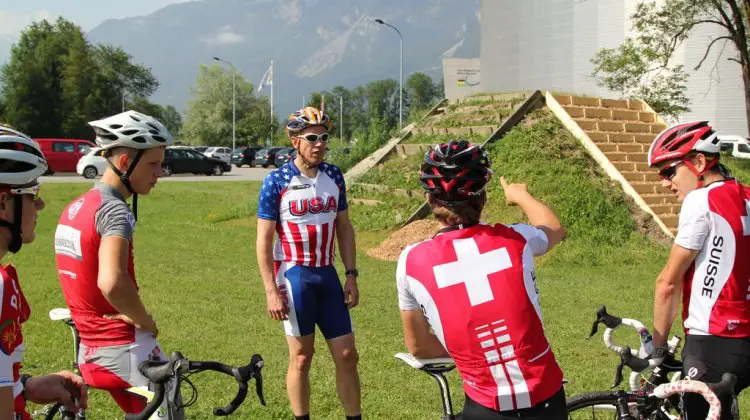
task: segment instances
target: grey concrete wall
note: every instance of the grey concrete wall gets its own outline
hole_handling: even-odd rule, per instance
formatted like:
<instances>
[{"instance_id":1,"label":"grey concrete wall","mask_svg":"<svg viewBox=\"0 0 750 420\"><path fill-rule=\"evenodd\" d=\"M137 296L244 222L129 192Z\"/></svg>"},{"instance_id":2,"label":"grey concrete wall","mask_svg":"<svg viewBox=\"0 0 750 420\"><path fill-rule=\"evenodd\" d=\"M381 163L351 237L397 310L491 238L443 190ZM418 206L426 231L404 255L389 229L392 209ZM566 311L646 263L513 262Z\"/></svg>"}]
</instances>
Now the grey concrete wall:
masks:
<instances>
[{"instance_id":1,"label":"grey concrete wall","mask_svg":"<svg viewBox=\"0 0 750 420\"><path fill-rule=\"evenodd\" d=\"M481 84L483 92L501 92L537 89L559 91L569 93L617 98L620 94L598 87L591 75L593 68L590 60L600 48L615 48L627 36L632 35L632 23L629 18L639 0L481 0ZM688 94L691 100L691 111L682 116L681 120L709 119L722 132L747 136L744 100L739 65L725 59L737 53L729 42L722 50L721 43L715 45L714 51L700 71L693 71L712 38L723 34L717 25L702 25L697 28L674 57L674 62L685 66L692 74L688 82Z\"/></svg>"}]
</instances>

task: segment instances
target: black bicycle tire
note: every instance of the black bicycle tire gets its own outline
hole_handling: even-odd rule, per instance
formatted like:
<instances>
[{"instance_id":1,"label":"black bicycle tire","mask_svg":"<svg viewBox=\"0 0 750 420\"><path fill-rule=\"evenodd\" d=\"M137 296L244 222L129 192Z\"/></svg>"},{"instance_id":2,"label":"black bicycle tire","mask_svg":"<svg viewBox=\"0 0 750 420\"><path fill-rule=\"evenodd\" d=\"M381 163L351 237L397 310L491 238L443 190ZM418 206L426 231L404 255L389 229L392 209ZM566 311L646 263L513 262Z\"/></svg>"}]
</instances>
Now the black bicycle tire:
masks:
<instances>
[{"instance_id":1,"label":"black bicycle tire","mask_svg":"<svg viewBox=\"0 0 750 420\"><path fill-rule=\"evenodd\" d=\"M615 391L592 391L566 399L566 405L569 412L574 411L579 408L586 407L597 404L606 404L616 402L619 397Z\"/></svg>"},{"instance_id":2,"label":"black bicycle tire","mask_svg":"<svg viewBox=\"0 0 750 420\"><path fill-rule=\"evenodd\" d=\"M566 401L566 405L569 414L579 410L589 408L594 405L611 405L614 407L620 395L618 395L618 391L593 391L568 398ZM647 419L656 419L663 418L657 410L653 412L639 414L641 415L645 414Z\"/></svg>"}]
</instances>

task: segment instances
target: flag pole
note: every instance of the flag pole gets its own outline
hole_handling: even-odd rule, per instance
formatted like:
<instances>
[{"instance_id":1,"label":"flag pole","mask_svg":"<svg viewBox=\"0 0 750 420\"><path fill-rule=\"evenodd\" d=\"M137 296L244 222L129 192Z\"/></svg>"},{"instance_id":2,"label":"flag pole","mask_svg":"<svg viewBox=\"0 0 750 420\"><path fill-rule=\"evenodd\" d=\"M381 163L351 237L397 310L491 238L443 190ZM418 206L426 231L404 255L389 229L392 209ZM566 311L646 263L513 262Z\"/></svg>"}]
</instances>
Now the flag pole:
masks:
<instances>
[{"instance_id":1,"label":"flag pole","mask_svg":"<svg viewBox=\"0 0 750 420\"><path fill-rule=\"evenodd\" d=\"M271 129L271 141L273 141L274 135L274 129L273 125L274 119L274 93L275 77L273 65L273 60L271 60L271 86L270 107Z\"/></svg>"}]
</instances>

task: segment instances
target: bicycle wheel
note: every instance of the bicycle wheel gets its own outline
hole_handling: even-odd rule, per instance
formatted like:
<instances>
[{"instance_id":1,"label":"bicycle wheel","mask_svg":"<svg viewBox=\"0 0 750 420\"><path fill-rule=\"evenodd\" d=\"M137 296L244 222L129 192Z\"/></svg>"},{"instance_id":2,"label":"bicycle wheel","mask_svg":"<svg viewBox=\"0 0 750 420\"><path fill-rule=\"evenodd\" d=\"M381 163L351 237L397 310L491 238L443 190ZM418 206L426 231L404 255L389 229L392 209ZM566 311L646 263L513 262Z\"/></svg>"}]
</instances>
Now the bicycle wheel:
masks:
<instances>
[{"instance_id":1,"label":"bicycle wheel","mask_svg":"<svg viewBox=\"0 0 750 420\"><path fill-rule=\"evenodd\" d=\"M596 391L583 394L567 399L566 404L569 413L567 417L571 420L593 420L618 419L617 405L617 401L620 396L617 391ZM654 408L639 407L637 403L633 401L628 403L629 413L635 420L666 420L673 418L658 411L658 409Z\"/></svg>"}]
</instances>

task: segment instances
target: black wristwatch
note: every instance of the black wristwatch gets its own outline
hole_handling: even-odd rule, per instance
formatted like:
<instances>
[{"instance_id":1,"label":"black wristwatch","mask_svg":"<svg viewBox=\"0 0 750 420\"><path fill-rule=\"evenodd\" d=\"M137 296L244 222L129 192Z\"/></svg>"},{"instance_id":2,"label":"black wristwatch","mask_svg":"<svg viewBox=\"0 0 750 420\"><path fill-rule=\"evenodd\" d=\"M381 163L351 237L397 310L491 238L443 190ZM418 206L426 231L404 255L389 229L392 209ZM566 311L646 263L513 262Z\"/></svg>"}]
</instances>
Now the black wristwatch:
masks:
<instances>
[{"instance_id":1,"label":"black wristwatch","mask_svg":"<svg viewBox=\"0 0 750 420\"><path fill-rule=\"evenodd\" d=\"M22 397L25 401L26 399L26 383L28 379L32 377L32 375L25 374L21 374L19 380L22 386Z\"/></svg>"},{"instance_id":2,"label":"black wristwatch","mask_svg":"<svg viewBox=\"0 0 750 420\"><path fill-rule=\"evenodd\" d=\"M359 273L357 269L355 267L354 269L350 269L345 271L345 276L353 275L354 277L358 277Z\"/></svg>"}]
</instances>

